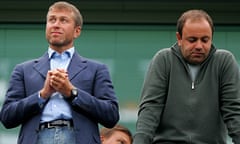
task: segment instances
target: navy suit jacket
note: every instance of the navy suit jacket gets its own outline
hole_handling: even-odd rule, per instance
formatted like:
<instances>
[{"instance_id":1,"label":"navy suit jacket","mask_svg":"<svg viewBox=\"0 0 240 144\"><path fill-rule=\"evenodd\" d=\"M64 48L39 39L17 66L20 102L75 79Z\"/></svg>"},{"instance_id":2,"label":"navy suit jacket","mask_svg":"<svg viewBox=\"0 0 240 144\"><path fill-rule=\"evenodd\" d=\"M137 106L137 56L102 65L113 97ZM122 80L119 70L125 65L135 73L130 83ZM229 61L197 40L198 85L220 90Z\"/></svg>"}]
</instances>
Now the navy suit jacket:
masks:
<instances>
[{"instance_id":1,"label":"navy suit jacket","mask_svg":"<svg viewBox=\"0 0 240 144\"><path fill-rule=\"evenodd\" d=\"M100 144L98 124L110 128L114 126L119 121L119 111L118 102L113 87L109 72L105 65L92 60L81 57L77 52L75 52L68 67L68 73L71 83L78 88L78 94L77 98L70 102L77 144ZM43 107L40 107L39 102L39 90L43 88L47 73L50 68L50 62L47 52L43 56L38 59L32 60L16 65L12 73L5 99L0 115L0 120L6 128L13 128L21 125L21 127L18 139L18 144L35 144L37 139L41 114Z\"/></svg>"}]
</instances>

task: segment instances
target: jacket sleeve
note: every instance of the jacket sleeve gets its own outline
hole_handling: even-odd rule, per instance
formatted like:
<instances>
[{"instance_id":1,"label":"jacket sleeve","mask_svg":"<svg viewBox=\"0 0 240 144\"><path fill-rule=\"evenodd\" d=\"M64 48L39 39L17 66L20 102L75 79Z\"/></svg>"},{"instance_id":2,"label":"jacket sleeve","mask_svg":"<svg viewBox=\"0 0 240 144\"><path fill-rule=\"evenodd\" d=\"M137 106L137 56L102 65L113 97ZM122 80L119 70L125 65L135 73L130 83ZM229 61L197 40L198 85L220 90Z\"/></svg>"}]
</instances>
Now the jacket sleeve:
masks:
<instances>
[{"instance_id":1,"label":"jacket sleeve","mask_svg":"<svg viewBox=\"0 0 240 144\"><path fill-rule=\"evenodd\" d=\"M76 112L79 112L79 114L84 114L96 122L98 122L104 126L110 128L112 127L118 122L119 118L119 112L118 101L114 91L114 89L110 76L109 72L105 64L99 64L96 71L93 74L92 71L86 71L86 75L92 75L90 76L92 80L85 80L83 85L89 85L89 90L85 89L85 90L78 87L78 85L74 85L79 88L78 89L78 94L77 98L72 101L72 105L73 105ZM72 84L75 84L74 80ZM77 82L77 80L79 79L75 78Z\"/></svg>"},{"instance_id":2,"label":"jacket sleeve","mask_svg":"<svg viewBox=\"0 0 240 144\"><path fill-rule=\"evenodd\" d=\"M162 55L162 53L157 53L152 60L149 66L149 68L146 76L144 82L142 90L140 105L139 104L138 118L136 128L136 133L134 136L134 144L151 144L154 135L158 125L159 125L163 109L165 105L165 101L167 93L168 79L168 74L166 66L166 62Z\"/></svg>"},{"instance_id":3,"label":"jacket sleeve","mask_svg":"<svg viewBox=\"0 0 240 144\"><path fill-rule=\"evenodd\" d=\"M232 54L227 52L224 52L222 56L221 54L222 60L223 60L221 64L222 64L220 72L220 91L221 109L223 117L223 119L227 126L229 135L231 136L234 143L235 144L240 144L240 76L239 67L237 63L237 62Z\"/></svg>"},{"instance_id":4,"label":"jacket sleeve","mask_svg":"<svg viewBox=\"0 0 240 144\"><path fill-rule=\"evenodd\" d=\"M14 69L11 76L9 85L8 89L6 93L6 97L0 114L0 119L3 124L6 128L13 128L18 126L24 122L25 121L26 121L34 115L35 115L41 112L41 108L39 104L38 93L30 94L32 95L27 96L25 89L24 73L23 66L21 65L17 65Z\"/></svg>"}]
</instances>

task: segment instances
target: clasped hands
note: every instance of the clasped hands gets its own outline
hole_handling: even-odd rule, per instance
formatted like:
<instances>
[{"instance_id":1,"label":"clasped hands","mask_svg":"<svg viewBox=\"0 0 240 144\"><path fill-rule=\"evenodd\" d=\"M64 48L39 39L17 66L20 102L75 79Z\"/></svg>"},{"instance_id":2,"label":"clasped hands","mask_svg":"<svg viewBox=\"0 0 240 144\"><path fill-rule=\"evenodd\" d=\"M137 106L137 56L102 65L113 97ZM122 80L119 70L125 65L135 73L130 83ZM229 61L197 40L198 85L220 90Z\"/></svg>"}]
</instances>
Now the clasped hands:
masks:
<instances>
[{"instance_id":1,"label":"clasped hands","mask_svg":"<svg viewBox=\"0 0 240 144\"><path fill-rule=\"evenodd\" d=\"M74 87L71 83L69 79L67 71L64 69L56 69L54 70L50 70L48 71L46 79L43 87L40 91L40 96L45 99L48 99L53 93L58 92L65 96L66 97L70 97L71 95L71 91Z\"/></svg>"}]
</instances>

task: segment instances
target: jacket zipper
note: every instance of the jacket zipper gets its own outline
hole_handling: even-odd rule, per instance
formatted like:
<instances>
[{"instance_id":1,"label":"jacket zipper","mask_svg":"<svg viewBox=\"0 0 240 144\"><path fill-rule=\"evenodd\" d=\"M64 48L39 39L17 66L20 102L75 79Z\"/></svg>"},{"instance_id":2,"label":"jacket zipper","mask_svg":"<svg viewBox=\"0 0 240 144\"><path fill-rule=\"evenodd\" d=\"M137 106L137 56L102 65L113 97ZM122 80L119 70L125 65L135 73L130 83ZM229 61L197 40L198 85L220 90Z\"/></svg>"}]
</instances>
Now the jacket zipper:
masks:
<instances>
[{"instance_id":1,"label":"jacket zipper","mask_svg":"<svg viewBox=\"0 0 240 144\"><path fill-rule=\"evenodd\" d=\"M194 90L195 86L193 81L192 84L192 90Z\"/></svg>"}]
</instances>

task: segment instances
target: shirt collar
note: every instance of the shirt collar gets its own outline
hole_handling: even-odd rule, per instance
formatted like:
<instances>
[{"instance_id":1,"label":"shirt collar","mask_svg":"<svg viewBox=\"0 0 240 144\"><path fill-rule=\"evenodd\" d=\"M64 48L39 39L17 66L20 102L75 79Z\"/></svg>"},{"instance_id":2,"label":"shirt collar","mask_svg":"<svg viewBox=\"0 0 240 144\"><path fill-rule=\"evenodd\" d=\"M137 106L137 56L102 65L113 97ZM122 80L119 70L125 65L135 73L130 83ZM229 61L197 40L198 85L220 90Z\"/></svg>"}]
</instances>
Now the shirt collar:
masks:
<instances>
[{"instance_id":1,"label":"shirt collar","mask_svg":"<svg viewBox=\"0 0 240 144\"><path fill-rule=\"evenodd\" d=\"M75 48L73 47L71 48L70 48L63 52L64 53L66 53L71 59L75 50ZM59 54L59 53L55 51L51 48L49 46L48 51L49 59L51 59L56 53Z\"/></svg>"}]
</instances>

